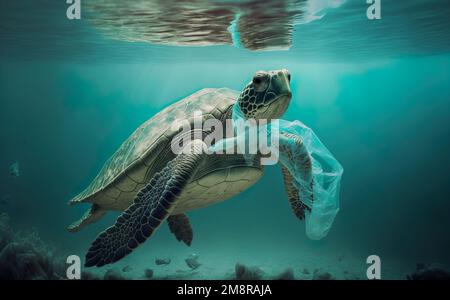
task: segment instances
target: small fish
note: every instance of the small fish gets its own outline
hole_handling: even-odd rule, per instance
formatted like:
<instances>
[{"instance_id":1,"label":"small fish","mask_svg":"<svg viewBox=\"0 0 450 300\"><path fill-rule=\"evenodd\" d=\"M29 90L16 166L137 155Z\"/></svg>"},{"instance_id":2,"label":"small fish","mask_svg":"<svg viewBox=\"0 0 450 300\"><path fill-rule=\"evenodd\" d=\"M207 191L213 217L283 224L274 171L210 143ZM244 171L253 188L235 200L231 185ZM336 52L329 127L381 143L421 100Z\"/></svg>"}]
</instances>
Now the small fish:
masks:
<instances>
[{"instance_id":1,"label":"small fish","mask_svg":"<svg viewBox=\"0 0 450 300\"><path fill-rule=\"evenodd\" d=\"M13 163L9 168L9 172L12 177L18 177L20 176L19 167L19 161L18 163L17 161Z\"/></svg>"}]
</instances>

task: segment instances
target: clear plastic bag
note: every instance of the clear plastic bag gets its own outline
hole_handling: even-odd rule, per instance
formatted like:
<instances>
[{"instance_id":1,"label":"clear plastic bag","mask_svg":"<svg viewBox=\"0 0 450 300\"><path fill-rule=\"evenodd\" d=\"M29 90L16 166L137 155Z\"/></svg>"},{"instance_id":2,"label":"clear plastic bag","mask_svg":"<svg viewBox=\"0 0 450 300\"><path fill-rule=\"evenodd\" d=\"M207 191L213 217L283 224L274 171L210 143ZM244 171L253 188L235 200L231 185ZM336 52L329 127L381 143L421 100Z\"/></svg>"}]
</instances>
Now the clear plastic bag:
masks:
<instances>
[{"instance_id":1,"label":"clear plastic bag","mask_svg":"<svg viewBox=\"0 0 450 300\"><path fill-rule=\"evenodd\" d=\"M304 203L311 208L311 212L307 211L305 215L306 221L306 233L309 238L316 240L324 238L328 233L339 210L340 183L344 169L311 129L299 121L290 122L283 120L279 121L280 132L286 132L300 137L312 161L312 173L314 200L312 203ZM296 164L280 153L280 162L287 167L295 179L295 185L300 191L306 187L309 183L309 178L305 178L296 166ZM302 151L299 149L294 149L294 151Z\"/></svg>"},{"instance_id":2,"label":"clear plastic bag","mask_svg":"<svg viewBox=\"0 0 450 300\"><path fill-rule=\"evenodd\" d=\"M272 160L273 164L278 161L287 168L295 180L294 184L299 191L299 197L312 211L305 211L306 229L306 234L310 239L317 240L324 238L328 233L339 210L340 183L343 172L342 167L311 129L299 121L274 120L270 123L257 128L241 127L245 119L239 105L235 104L233 110L233 124L236 136L223 139L208 149L213 152L219 150L224 151L228 148L236 146L251 162L252 156L243 150L257 147L261 150L255 143L260 143L262 136L266 138L267 144L272 154L276 154ZM312 173L306 174L302 169L305 158L311 158L312 168ZM258 135L257 139L247 139L248 133L255 129ZM289 138L289 136L299 137L304 145L299 147L294 138ZM289 147L292 155L287 155L286 152L280 151L280 147ZM313 202L306 199L312 199L311 194L313 192Z\"/></svg>"}]
</instances>

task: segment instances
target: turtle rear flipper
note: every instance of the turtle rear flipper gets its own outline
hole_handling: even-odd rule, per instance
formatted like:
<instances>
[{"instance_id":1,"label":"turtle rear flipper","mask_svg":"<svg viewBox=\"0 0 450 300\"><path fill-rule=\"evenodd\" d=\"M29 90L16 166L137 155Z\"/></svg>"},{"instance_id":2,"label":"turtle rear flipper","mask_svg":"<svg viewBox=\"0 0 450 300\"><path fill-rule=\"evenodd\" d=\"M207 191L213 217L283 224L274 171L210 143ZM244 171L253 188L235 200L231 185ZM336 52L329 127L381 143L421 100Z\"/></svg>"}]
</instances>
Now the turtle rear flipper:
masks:
<instances>
[{"instance_id":1,"label":"turtle rear flipper","mask_svg":"<svg viewBox=\"0 0 450 300\"><path fill-rule=\"evenodd\" d=\"M119 216L114 225L110 227L100 234L92 244L86 256L85 267L97 266L99 267L108 264L113 263L121 259L152 235L153 233L168 216L175 206L176 200L183 189L202 161L203 156L199 151L203 145L195 142L191 144L192 150L189 154L185 153L180 154L166 165L160 172L156 173L147 185L139 191L132 205Z\"/></svg>"},{"instance_id":2,"label":"turtle rear flipper","mask_svg":"<svg viewBox=\"0 0 450 300\"><path fill-rule=\"evenodd\" d=\"M173 233L178 241L183 241L186 245L190 246L192 242L193 236L193 231L188 218L186 214L176 214L178 215L173 215L168 217L168 219L167 219L170 231Z\"/></svg>"},{"instance_id":3,"label":"turtle rear flipper","mask_svg":"<svg viewBox=\"0 0 450 300\"><path fill-rule=\"evenodd\" d=\"M97 204L93 204L89 210L84 214L82 218L75 222L70 225L67 229L70 232L76 232L80 230L86 226L93 223L97 221L106 214L107 210L103 209L98 205Z\"/></svg>"}]
</instances>

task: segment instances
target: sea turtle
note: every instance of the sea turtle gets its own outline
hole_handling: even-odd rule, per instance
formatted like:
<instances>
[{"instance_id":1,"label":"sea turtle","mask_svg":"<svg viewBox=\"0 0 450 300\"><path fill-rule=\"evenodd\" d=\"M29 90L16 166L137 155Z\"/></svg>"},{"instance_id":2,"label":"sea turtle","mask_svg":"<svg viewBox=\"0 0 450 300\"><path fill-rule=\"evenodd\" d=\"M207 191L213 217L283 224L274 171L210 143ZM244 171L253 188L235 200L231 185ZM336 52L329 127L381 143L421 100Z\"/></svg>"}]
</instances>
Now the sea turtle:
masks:
<instances>
[{"instance_id":1,"label":"sea turtle","mask_svg":"<svg viewBox=\"0 0 450 300\"><path fill-rule=\"evenodd\" d=\"M242 154L212 154L189 151L176 155L171 149L171 143L174 138L180 136L179 131L172 126L176 120L185 119L192 124L194 111L201 111L203 120L214 118L218 120L225 126L226 120L232 119L233 107L236 101L245 118L273 120L282 116L286 110L291 100L290 73L284 69L273 71L258 71L241 93L227 88L209 88L203 89L169 106L141 125L121 146L117 151L105 164L99 173L87 188L71 200L70 204L87 202L93 204L80 220L69 226L68 230L74 232L98 220L109 210L123 211L114 224L99 235L92 244L86 256L85 266L101 266L118 261L150 237L163 222L167 220L170 230L178 240L190 245L193 238L193 232L186 212L220 202L240 193L258 181L262 175L263 171L259 154L253 155L250 160ZM296 216L303 220L306 209L310 209L305 201L299 201L299 192L294 184L292 176L286 166L282 166L283 175L289 200ZM301 151L304 155L298 168L305 177L312 176L311 158L306 151ZM188 133L197 138L189 144L184 146L197 151L205 134L195 129ZM296 144L298 149L304 147L300 138L289 133L286 137L290 144ZM289 152L291 148L281 145L279 150Z\"/></svg>"}]
</instances>

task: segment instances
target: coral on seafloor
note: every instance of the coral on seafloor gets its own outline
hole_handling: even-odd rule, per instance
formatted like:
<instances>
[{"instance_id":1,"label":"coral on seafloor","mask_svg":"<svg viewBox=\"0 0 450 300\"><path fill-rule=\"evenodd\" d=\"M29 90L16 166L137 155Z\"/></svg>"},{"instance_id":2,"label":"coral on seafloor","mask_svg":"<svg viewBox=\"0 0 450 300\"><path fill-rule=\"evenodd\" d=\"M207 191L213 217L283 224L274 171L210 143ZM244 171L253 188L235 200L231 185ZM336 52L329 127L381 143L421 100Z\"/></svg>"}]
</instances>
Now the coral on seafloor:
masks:
<instances>
[{"instance_id":1,"label":"coral on seafloor","mask_svg":"<svg viewBox=\"0 0 450 300\"><path fill-rule=\"evenodd\" d=\"M127 279L121 273L121 272L115 269L108 269L104 275L103 279L106 280L123 280Z\"/></svg>"},{"instance_id":2,"label":"coral on seafloor","mask_svg":"<svg viewBox=\"0 0 450 300\"><path fill-rule=\"evenodd\" d=\"M287 269L278 275L273 278L276 280L295 280L294 272L292 268L289 268Z\"/></svg>"},{"instance_id":3,"label":"coral on seafloor","mask_svg":"<svg viewBox=\"0 0 450 300\"><path fill-rule=\"evenodd\" d=\"M13 238L13 233L11 228L10 227L10 222L9 217L6 213L2 213L1 215L0 213L0 250L4 248Z\"/></svg>"},{"instance_id":4,"label":"coral on seafloor","mask_svg":"<svg viewBox=\"0 0 450 300\"><path fill-rule=\"evenodd\" d=\"M320 269L315 269L313 275L313 280L335 280L335 279L330 273L325 271L321 271Z\"/></svg>"},{"instance_id":5,"label":"coral on seafloor","mask_svg":"<svg viewBox=\"0 0 450 300\"><path fill-rule=\"evenodd\" d=\"M155 260L155 264L158 265L167 265L171 263L171 259L169 258L156 258Z\"/></svg>"},{"instance_id":6,"label":"coral on seafloor","mask_svg":"<svg viewBox=\"0 0 450 300\"><path fill-rule=\"evenodd\" d=\"M9 217L5 212L0 215L0 280L27 280L62 279L65 272L64 260L55 258L56 256L52 249L42 241L35 230L15 233L10 226L10 221Z\"/></svg>"},{"instance_id":7,"label":"coral on seafloor","mask_svg":"<svg viewBox=\"0 0 450 300\"><path fill-rule=\"evenodd\" d=\"M145 269L144 272L144 277L147 279L151 279L153 277L154 273L152 269Z\"/></svg>"},{"instance_id":8,"label":"coral on seafloor","mask_svg":"<svg viewBox=\"0 0 450 300\"><path fill-rule=\"evenodd\" d=\"M416 266L416 270L412 273L408 275L407 274L407 279L410 280L450 280L450 272L440 268L436 267L432 267L427 265L423 263L418 263Z\"/></svg>"},{"instance_id":9,"label":"coral on seafloor","mask_svg":"<svg viewBox=\"0 0 450 300\"><path fill-rule=\"evenodd\" d=\"M240 280L261 280L264 274L262 270L258 267L249 267L239 263L238 262L235 266L235 279Z\"/></svg>"},{"instance_id":10,"label":"coral on seafloor","mask_svg":"<svg viewBox=\"0 0 450 300\"><path fill-rule=\"evenodd\" d=\"M84 280L101 280L102 278L95 274L88 271L82 271L81 275L81 279Z\"/></svg>"},{"instance_id":11,"label":"coral on seafloor","mask_svg":"<svg viewBox=\"0 0 450 300\"><path fill-rule=\"evenodd\" d=\"M198 258L199 258L197 254L191 254L185 261L189 268L191 268L193 270L197 269L201 264L198 262Z\"/></svg>"}]
</instances>

